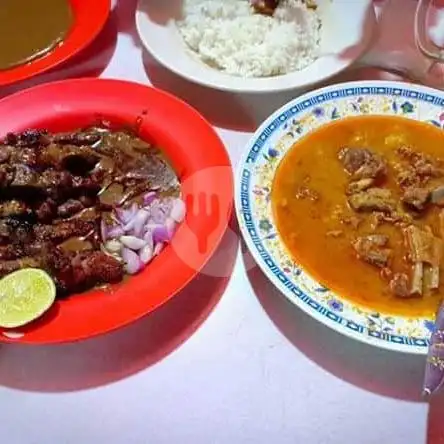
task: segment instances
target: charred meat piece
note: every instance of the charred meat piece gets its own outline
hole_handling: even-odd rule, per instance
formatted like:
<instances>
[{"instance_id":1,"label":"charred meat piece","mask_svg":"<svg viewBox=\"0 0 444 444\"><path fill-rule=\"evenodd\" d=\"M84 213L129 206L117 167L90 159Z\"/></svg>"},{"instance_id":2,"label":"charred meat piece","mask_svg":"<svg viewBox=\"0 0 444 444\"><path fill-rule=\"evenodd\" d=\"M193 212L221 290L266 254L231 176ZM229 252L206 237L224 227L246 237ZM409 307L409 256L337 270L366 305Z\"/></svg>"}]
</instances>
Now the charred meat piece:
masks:
<instances>
[{"instance_id":1,"label":"charred meat piece","mask_svg":"<svg viewBox=\"0 0 444 444\"><path fill-rule=\"evenodd\" d=\"M9 218L0 219L0 243L7 243L15 245L20 244L32 242L33 238L33 231L31 223L24 219L11 217L7 217Z\"/></svg>"},{"instance_id":2,"label":"charred meat piece","mask_svg":"<svg viewBox=\"0 0 444 444\"><path fill-rule=\"evenodd\" d=\"M5 145L1 145L0 148L0 163L4 163L8 162L14 149L13 147Z\"/></svg>"},{"instance_id":3,"label":"charred meat piece","mask_svg":"<svg viewBox=\"0 0 444 444\"><path fill-rule=\"evenodd\" d=\"M93 177L86 177L73 175L67 171L58 171L51 169L44 171L39 177L36 188L40 193L45 194L51 198L56 200L60 198L68 198L73 195L77 195L80 193L97 193L101 187L101 183Z\"/></svg>"},{"instance_id":4,"label":"charred meat piece","mask_svg":"<svg viewBox=\"0 0 444 444\"><path fill-rule=\"evenodd\" d=\"M0 277L3 277L11 273L20 269L32 267L30 268L41 268L42 264L41 260L36 257L25 257L18 259L12 260L8 260L0 261Z\"/></svg>"},{"instance_id":5,"label":"charred meat piece","mask_svg":"<svg viewBox=\"0 0 444 444\"><path fill-rule=\"evenodd\" d=\"M44 260L44 268L54 277L58 290L64 294L65 293L71 290L76 290L76 284L73 273L72 260L72 255L59 248L58 246L50 250L46 250L43 254Z\"/></svg>"},{"instance_id":6,"label":"charred meat piece","mask_svg":"<svg viewBox=\"0 0 444 444\"><path fill-rule=\"evenodd\" d=\"M39 176L37 172L30 167L24 164L17 164L13 165L14 169L14 176L13 180L10 184L11 187L37 187L39 180Z\"/></svg>"},{"instance_id":7,"label":"charred meat piece","mask_svg":"<svg viewBox=\"0 0 444 444\"><path fill-rule=\"evenodd\" d=\"M52 144L41 150L39 157L39 165L47 167L53 167L57 169L66 169L71 170L73 167L83 169L87 171L91 170L98 162L100 158L96 152L91 148L87 146L61 145Z\"/></svg>"},{"instance_id":8,"label":"charred meat piece","mask_svg":"<svg viewBox=\"0 0 444 444\"><path fill-rule=\"evenodd\" d=\"M424 210L430 198L430 193L426 188L408 187L404 192L402 198L402 202L409 208L415 211L419 212Z\"/></svg>"},{"instance_id":9,"label":"charred meat piece","mask_svg":"<svg viewBox=\"0 0 444 444\"><path fill-rule=\"evenodd\" d=\"M57 247L51 254L47 256L46 267L55 277L56 282L59 289L62 293L73 292L102 283L112 283L119 282L123 277L124 272L122 264L114 258L102 252L98 251L83 253L74 255L63 250Z\"/></svg>"},{"instance_id":10,"label":"charred meat piece","mask_svg":"<svg viewBox=\"0 0 444 444\"><path fill-rule=\"evenodd\" d=\"M391 254L391 249L387 248L387 245L389 240L387 236L380 234L375 234L359 237L353 242L353 246L358 256L358 258L372 265L382 268L387 267Z\"/></svg>"},{"instance_id":11,"label":"charred meat piece","mask_svg":"<svg viewBox=\"0 0 444 444\"><path fill-rule=\"evenodd\" d=\"M72 187L73 181L72 175L66 171L59 171L52 169L46 169L39 177L38 187L43 189L47 188L51 189L58 188L68 188Z\"/></svg>"},{"instance_id":12,"label":"charred meat piece","mask_svg":"<svg viewBox=\"0 0 444 444\"><path fill-rule=\"evenodd\" d=\"M25 252L23 248L21 246L13 244L7 244L9 245L0 246L0 260L12 260L25 256Z\"/></svg>"},{"instance_id":13,"label":"charred meat piece","mask_svg":"<svg viewBox=\"0 0 444 444\"><path fill-rule=\"evenodd\" d=\"M393 212L396 208L397 204L390 191L391 190L380 188L371 188L364 191L349 196L348 201L352 209L358 212L368 212L377 211L387 213Z\"/></svg>"},{"instance_id":14,"label":"charred meat piece","mask_svg":"<svg viewBox=\"0 0 444 444\"><path fill-rule=\"evenodd\" d=\"M43 253L51 251L52 245L44 243L38 241L34 241L34 242L21 245L11 244L0 246L0 260L12 260L24 257L42 257Z\"/></svg>"},{"instance_id":15,"label":"charred meat piece","mask_svg":"<svg viewBox=\"0 0 444 444\"><path fill-rule=\"evenodd\" d=\"M90 133L86 132L84 133L78 132L80 133L75 132L73 133L60 133L53 136L52 139L53 142L59 144L67 144L77 146L89 146L93 145L97 143L101 140L101 135L96 133Z\"/></svg>"},{"instance_id":16,"label":"charred meat piece","mask_svg":"<svg viewBox=\"0 0 444 444\"><path fill-rule=\"evenodd\" d=\"M34 214L35 214L38 221L45 223L49 222L56 216L57 208L56 202L49 198L38 204L34 210Z\"/></svg>"},{"instance_id":17,"label":"charred meat piece","mask_svg":"<svg viewBox=\"0 0 444 444\"><path fill-rule=\"evenodd\" d=\"M21 133L8 133L4 142L8 145L16 147L36 147L45 146L50 143L50 138L46 131L29 129Z\"/></svg>"},{"instance_id":18,"label":"charred meat piece","mask_svg":"<svg viewBox=\"0 0 444 444\"><path fill-rule=\"evenodd\" d=\"M96 193L101 189L101 184L93 177L72 176L72 184L73 188L80 190L88 191Z\"/></svg>"},{"instance_id":19,"label":"charred meat piece","mask_svg":"<svg viewBox=\"0 0 444 444\"><path fill-rule=\"evenodd\" d=\"M399 298L409 298L416 295L411 293L410 289L410 285L409 278L406 273L395 273L389 283L389 289L393 295Z\"/></svg>"},{"instance_id":20,"label":"charred meat piece","mask_svg":"<svg viewBox=\"0 0 444 444\"><path fill-rule=\"evenodd\" d=\"M260 14L272 16L279 3L279 0L251 0L251 4L256 12Z\"/></svg>"},{"instance_id":21,"label":"charred meat piece","mask_svg":"<svg viewBox=\"0 0 444 444\"><path fill-rule=\"evenodd\" d=\"M26 216L30 214L31 210L25 202L18 200L13 199L8 201L0 202L0 218L11 217L22 216Z\"/></svg>"},{"instance_id":22,"label":"charred meat piece","mask_svg":"<svg viewBox=\"0 0 444 444\"><path fill-rule=\"evenodd\" d=\"M123 265L113 257L106 254L100 251L96 251L85 255L84 259L82 257L81 265L88 279L93 279L94 283L115 283L120 281L123 277Z\"/></svg>"},{"instance_id":23,"label":"charred meat piece","mask_svg":"<svg viewBox=\"0 0 444 444\"><path fill-rule=\"evenodd\" d=\"M12 182L14 179L15 171L14 169L11 165L7 164L3 164L1 165L0 166L0 188L4 188L9 187Z\"/></svg>"},{"instance_id":24,"label":"charred meat piece","mask_svg":"<svg viewBox=\"0 0 444 444\"><path fill-rule=\"evenodd\" d=\"M58 207L57 212L58 216L62 218L67 218L72 216L80 211L84 208L84 206L80 200L73 199L69 199Z\"/></svg>"},{"instance_id":25,"label":"charred meat piece","mask_svg":"<svg viewBox=\"0 0 444 444\"><path fill-rule=\"evenodd\" d=\"M25 220L11 217L3 220L5 225L0 229L0 237L6 227L5 233L8 232L8 241L15 244L24 244L29 243L34 239L33 233L33 229L32 224Z\"/></svg>"},{"instance_id":26,"label":"charred meat piece","mask_svg":"<svg viewBox=\"0 0 444 444\"><path fill-rule=\"evenodd\" d=\"M34 148L29 148L25 147L21 148L13 147L8 147L2 147L11 149L9 153L8 163L13 164L22 164L28 167L35 169L39 168L38 150Z\"/></svg>"},{"instance_id":27,"label":"charred meat piece","mask_svg":"<svg viewBox=\"0 0 444 444\"><path fill-rule=\"evenodd\" d=\"M58 243L62 242L67 239L74 236L87 236L90 232L95 230L96 226L93 222L81 220L82 219L73 219L73 220L61 222L53 225L34 225L34 232L37 239L44 241L48 241Z\"/></svg>"},{"instance_id":28,"label":"charred meat piece","mask_svg":"<svg viewBox=\"0 0 444 444\"><path fill-rule=\"evenodd\" d=\"M340 150L338 157L345 169L351 176L353 180L370 179L381 179L386 175L387 169L385 162L379 155L366 148L349 147L345 147Z\"/></svg>"}]
</instances>

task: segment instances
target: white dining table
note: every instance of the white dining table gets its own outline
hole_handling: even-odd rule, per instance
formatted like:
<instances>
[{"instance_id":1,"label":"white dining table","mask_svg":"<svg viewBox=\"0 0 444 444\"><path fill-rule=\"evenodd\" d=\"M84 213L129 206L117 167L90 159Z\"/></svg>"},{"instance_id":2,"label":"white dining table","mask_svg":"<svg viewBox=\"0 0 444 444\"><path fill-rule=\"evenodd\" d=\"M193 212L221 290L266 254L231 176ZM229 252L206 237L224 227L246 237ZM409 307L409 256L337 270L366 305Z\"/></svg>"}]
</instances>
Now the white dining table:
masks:
<instances>
[{"instance_id":1,"label":"white dining table","mask_svg":"<svg viewBox=\"0 0 444 444\"><path fill-rule=\"evenodd\" d=\"M217 252L202 272L187 288L158 310L135 323L112 333L78 343L50 346L0 345L0 444L244 444L426 444L444 443L444 397L438 396L429 403L420 398L425 358L380 350L345 337L318 323L286 300L266 279L243 246L233 222ZM34 84L71 77L90 76L125 79L167 90L195 107L213 124L228 150L234 169L238 164L243 148L262 119L299 93L248 96L215 91L187 82L158 65L142 48L134 26L135 0L117 0L107 26L92 45L64 67L36 79L0 90L1 96ZM405 24L402 43L410 46L401 50L420 71L428 63L416 56L412 39L411 16L415 0L402 0L403 7L391 5L397 21ZM397 78L392 74L376 68L358 67L330 81L372 78ZM385 36L378 47L397 51L399 43Z\"/></svg>"}]
</instances>

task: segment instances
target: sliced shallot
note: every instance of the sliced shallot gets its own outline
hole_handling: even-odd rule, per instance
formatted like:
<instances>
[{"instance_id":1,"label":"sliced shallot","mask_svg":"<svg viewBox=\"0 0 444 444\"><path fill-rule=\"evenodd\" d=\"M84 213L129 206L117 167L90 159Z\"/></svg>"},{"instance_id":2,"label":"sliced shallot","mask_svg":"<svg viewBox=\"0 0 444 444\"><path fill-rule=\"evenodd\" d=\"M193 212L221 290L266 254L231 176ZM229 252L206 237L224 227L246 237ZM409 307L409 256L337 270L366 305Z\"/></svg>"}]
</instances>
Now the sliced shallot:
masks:
<instances>
[{"instance_id":1,"label":"sliced shallot","mask_svg":"<svg viewBox=\"0 0 444 444\"><path fill-rule=\"evenodd\" d=\"M143 202L144 206L148 206L156 199L157 193L154 191L150 191L143 196Z\"/></svg>"},{"instance_id":2,"label":"sliced shallot","mask_svg":"<svg viewBox=\"0 0 444 444\"><path fill-rule=\"evenodd\" d=\"M142 239L132 236L125 235L120 237L120 242L126 247L132 250L139 250L145 246L146 242Z\"/></svg>"},{"instance_id":3,"label":"sliced shallot","mask_svg":"<svg viewBox=\"0 0 444 444\"><path fill-rule=\"evenodd\" d=\"M166 242L169 242L171 239L171 232L166 225L159 225L153 230L152 235L154 243L155 244Z\"/></svg>"},{"instance_id":4,"label":"sliced shallot","mask_svg":"<svg viewBox=\"0 0 444 444\"><path fill-rule=\"evenodd\" d=\"M102 217L100 224L100 230L101 238L102 242L106 242L108 238L108 228L103 218Z\"/></svg>"},{"instance_id":5,"label":"sliced shallot","mask_svg":"<svg viewBox=\"0 0 444 444\"><path fill-rule=\"evenodd\" d=\"M122 245L119 241L115 239L110 239L112 240L107 241L105 245L105 247L109 252L114 253L120 253L120 252L122 249Z\"/></svg>"},{"instance_id":6,"label":"sliced shallot","mask_svg":"<svg viewBox=\"0 0 444 444\"><path fill-rule=\"evenodd\" d=\"M124 231L122 227L117 225L109 229L107 234L108 239L113 239L118 238L123 235L124 235Z\"/></svg>"},{"instance_id":7,"label":"sliced shallot","mask_svg":"<svg viewBox=\"0 0 444 444\"><path fill-rule=\"evenodd\" d=\"M173 200L170 216L175 222L180 223L184 220L186 211L186 207L184 202L181 199L177 198Z\"/></svg>"},{"instance_id":8,"label":"sliced shallot","mask_svg":"<svg viewBox=\"0 0 444 444\"><path fill-rule=\"evenodd\" d=\"M149 211L143 208L137 212L137 213L134 219L134 225L133 232L136 237L142 237L144 227L150 216L150 215Z\"/></svg>"},{"instance_id":9,"label":"sliced shallot","mask_svg":"<svg viewBox=\"0 0 444 444\"><path fill-rule=\"evenodd\" d=\"M125 269L127 273L131 275L135 274L143 268L143 264L139 257L139 255L130 249L128 248L123 248L122 253L122 257L125 263Z\"/></svg>"},{"instance_id":10,"label":"sliced shallot","mask_svg":"<svg viewBox=\"0 0 444 444\"><path fill-rule=\"evenodd\" d=\"M140 259L143 263L145 265L149 263L153 257L154 253L153 246L151 245L147 245L141 249L139 253L139 257Z\"/></svg>"},{"instance_id":11,"label":"sliced shallot","mask_svg":"<svg viewBox=\"0 0 444 444\"><path fill-rule=\"evenodd\" d=\"M153 255L154 256L156 256L160 254L160 253L164 248L165 244L163 243L157 243L154 248Z\"/></svg>"}]
</instances>

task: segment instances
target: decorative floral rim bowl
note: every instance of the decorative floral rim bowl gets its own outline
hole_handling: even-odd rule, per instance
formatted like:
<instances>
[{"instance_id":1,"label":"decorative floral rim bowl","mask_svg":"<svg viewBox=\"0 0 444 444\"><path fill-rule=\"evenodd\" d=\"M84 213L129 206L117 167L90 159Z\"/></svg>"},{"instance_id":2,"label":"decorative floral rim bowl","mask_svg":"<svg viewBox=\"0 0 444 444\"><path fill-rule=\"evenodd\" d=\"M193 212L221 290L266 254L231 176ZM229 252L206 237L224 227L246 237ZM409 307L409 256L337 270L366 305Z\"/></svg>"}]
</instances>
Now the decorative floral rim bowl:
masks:
<instances>
[{"instance_id":1,"label":"decorative floral rim bowl","mask_svg":"<svg viewBox=\"0 0 444 444\"><path fill-rule=\"evenodd\" d=\"M275 112L260 126L247 146L239 166L236 184L236 208L241 230L248 247L256 261L269 279L289 300L322 323L350 337L381 348L415 354L426 354L434 324L433 319L404 317L376 312L356 305L323 287L292 261L276 230L269 199L272 183L278 164L287 151L296 141L309 132L329 122L346 117L370 114L395 115L426 122L444 129L444 93L430 88L397 82L368 81L339 84L314 91L293 100Z\"/></svg>"}]
</instances>

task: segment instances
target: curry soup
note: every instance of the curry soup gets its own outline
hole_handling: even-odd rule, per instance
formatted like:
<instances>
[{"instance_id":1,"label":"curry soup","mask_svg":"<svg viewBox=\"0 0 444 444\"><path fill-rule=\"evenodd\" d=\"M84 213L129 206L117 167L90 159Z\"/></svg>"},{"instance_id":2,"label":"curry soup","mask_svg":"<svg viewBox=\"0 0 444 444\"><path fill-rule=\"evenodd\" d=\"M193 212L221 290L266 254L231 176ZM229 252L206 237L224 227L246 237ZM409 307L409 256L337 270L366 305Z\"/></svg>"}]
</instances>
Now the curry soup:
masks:
<instances>
[{"instance_id":1,"label":"curry soup","mask_svg":"<svg viewBox=\"0 0 444 444\"><path fill-rule=\"evenodd\" d=\"M444 199L444 174L440 158L444 158L444 132L432 125L404 118L374 115L343 119L324 126L301 139L289 151L279 165L272 188L272 199L273 212L279 233L294 260L323 285L347 299L382 312L412 316L427 316L434 313L444 293L441 258L444 214L441 209ZM422 248L422 252L415 251L415 247ZM441 191L443 202L439 200Z\"/></svg>"},{"instance_id":2,"label":"curry soup","mask_svg":"<svg viewBox=\"0 0 444 444\"><path fill-rule=\"evenodd\" d=\"M71 27L73 20L70 0L1 0L0 15L0 70L10 69L18 65L24 64L44 55L52 50L63 41Z\"/></svg>"}]
</instances>

